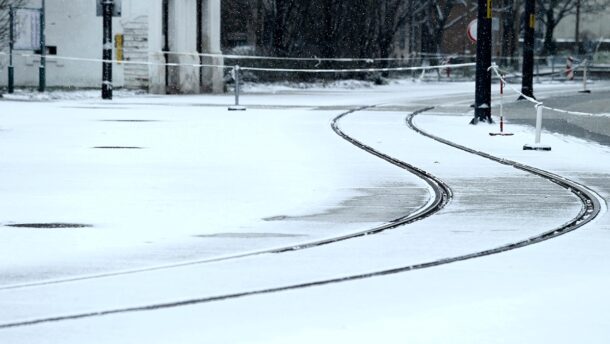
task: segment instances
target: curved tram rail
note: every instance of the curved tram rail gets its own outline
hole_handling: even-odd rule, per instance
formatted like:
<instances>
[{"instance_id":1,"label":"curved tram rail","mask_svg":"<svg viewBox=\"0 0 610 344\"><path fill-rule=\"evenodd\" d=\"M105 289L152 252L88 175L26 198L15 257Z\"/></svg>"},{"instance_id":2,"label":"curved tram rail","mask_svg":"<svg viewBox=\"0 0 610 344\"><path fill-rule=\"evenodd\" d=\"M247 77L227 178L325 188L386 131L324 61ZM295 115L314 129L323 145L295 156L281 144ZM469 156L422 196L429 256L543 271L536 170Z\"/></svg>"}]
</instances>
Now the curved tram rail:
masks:
<instances>
[{"instance_id":1,"label":"curved tram rail","mask_svg":"<svg viewBox=\"0 0 610 344\"><path fill-rule=\"evenodd\" d=\"M374 228L309 242L305 242L282 247L236 254L219 257L153 267L75 277L54 280L35 282L4 286L0 286L0 291L42 286L119 276L154 271L232 260L267 254L276 254L290 252L327 245L347 240L376 234L418 221L430 216L444 208L452 198L452 191L444 182L423 170L377 151L345 134L339 127L338 122L344 117L352 113L376 106L366 106L347 111L334 118L331 125L336 134L359 148L415 175L424 180L431 188L432 196L428 203L414 213L392 220L387 223Z\"/></svg>"},{"instance_id":2,"label":"curved tram rail","mask_svg":"<svg viewBox=\"0 0 610 344\"><path fill-rule=\"evenodd\" d=\"M153 304L142 306L38 319L12 323L0 324L0 329L27 326L52 322L73 320L124 313L148 311L221 301L257 295L267 294L358 280L395 274L453 263L500 253L531 245L557 237L575 230L592 221L601 212L601 204L597 196L584 186L555 174L509 160L498 158L491 155L462 146L430 134L416 127L413 123L413 117L418 114L433 109L427 108L408 115L406 121L408 126L412 129L421 134L437 141L479 156L534 174L550 181L574 193L581 201L583 205L578 216L561 227L521 241L474 253L391 269L355 275L272 288L208 297L196 298L173 302ZM409 170L414 169L416 173L431 183L439 183L438 187L442 190L445 186L426 172L378 152L372 153L394 164ZM368 151L373 149L342 133L338 126L338 120L354 112L364 110L372 107L364 107L349 111L337 117L332 123L332 128L342 137L359 147ZM442 201L437 204L436 212L449 201L451 194L447 187L445 196L441 193ZM408 217L403 219L401 223L391 227L393 228L415 220ZM280 251L273 251L277 253L308 247L312 246L301 246L296 248ZM427 217L435 211L430 213L420 212L419 216ZM379 231L371 230L366 233L374 233ZM326 242L319 245L331 243Z\"/></svg>"}]
</instances>

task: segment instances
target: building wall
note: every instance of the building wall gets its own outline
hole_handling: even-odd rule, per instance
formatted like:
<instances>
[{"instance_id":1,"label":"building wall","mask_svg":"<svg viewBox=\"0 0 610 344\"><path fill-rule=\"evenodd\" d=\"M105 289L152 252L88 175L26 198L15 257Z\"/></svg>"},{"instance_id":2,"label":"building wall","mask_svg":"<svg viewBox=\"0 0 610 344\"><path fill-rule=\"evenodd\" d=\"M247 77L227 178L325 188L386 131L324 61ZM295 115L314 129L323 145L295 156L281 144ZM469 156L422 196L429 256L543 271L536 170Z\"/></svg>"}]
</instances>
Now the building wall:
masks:
<instances>
[{"instance_id":1,"label":"building wall","mask_svg":"<svg viewBox=\"0 0 610 344\"><path fill-rule=\"evenodd\" d=\"M102 87L102 44L103 29L102 18L96 15L96 0L46 0L46 47L53 47L57 57L99 60L93 61L54 59L52 55L47 57L47 86L52 87L64 87L95 88ZM166 87L163 47L164 38L162 30L163 23L162 0L121 0L121 17L113 17L113 33L116 45L116 34L122 34L124 45L122 58L126 62L113 65L113 87L142 88L155 93L165 93L171 87ZM220 54L220 0L169 0L169 34L171 52L197 53L198 26L202 28L201 45L204 52ZM196 55L171 55L178 63L189 65L171 68L168 78L175 93L223 92L222 68L208 68L200 73L199 68L192 66L201 62ZM15 87L34 87L38 85L39 58L19 56L34 52L16 51L14 57ZM5 55L0 55L0 86L6 86L8 82L7 70L9 58ZM42 0L29 0L28 7L40 8ZM198 25L197 4L203 8L202 23ZM214 58L204 63L222 65L222 58ZM154 64L150 65L127 63L138 61ZM114 60L118 59L118 49L114 49Z\"/></svg>"},{"instance_id":2,"label":"building wall","mask_svg":"<svg viewBox=\"0 0 610 344\"><path fill-rule=\"evenodd\" d=\"M96 5L94 0L87 1L61 0L46 0L46 44L57 48L57 56L91 59L102 59L102 18L96 16ZM47 85L61 87L99 87L101 83L102 67L100 62L73 61L54 59L52 55L47 60ZM17 87L38 85L38 71L40 59L36 57L24 57L17 55L23 53L31 54L31 51L16 51L14 59L15 73L15 83ZM115 87L121 87L124 83L123 66L114 66L113 71L113 78ZM113 29L115 33L123 32L122 18L113 18ZM37 8L41 6L40 1L32 0L27 6ZM7 84L7 74L2 72L0 80L3 86ZM8 64L8 59L4 58L0 66L4 72ZM123 13L130 13L129 9Z\"/></svg>"}]
</instances>

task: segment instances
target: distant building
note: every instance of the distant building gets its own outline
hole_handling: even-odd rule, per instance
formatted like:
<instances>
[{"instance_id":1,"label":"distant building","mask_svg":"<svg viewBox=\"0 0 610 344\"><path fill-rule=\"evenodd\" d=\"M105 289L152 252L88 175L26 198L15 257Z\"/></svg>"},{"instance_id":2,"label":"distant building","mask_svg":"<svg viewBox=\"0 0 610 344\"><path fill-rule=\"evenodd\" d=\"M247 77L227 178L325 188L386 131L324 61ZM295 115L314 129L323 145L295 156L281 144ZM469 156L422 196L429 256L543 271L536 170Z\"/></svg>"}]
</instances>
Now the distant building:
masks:
<instances>
[{"instance_id":1,"label":"distant building","mask_svg":"<svg viewBox=\"0 0 610 344\"><path fill-rule=\"evenodd\" d=\"M145 89L153 93L181 93L222 92L223 86L223 68L200 68L191 66L199 64L222 65L223 61L221 56L201 57L197 53L221 54L220 43L221 32L220 25L220 0L120 0L121 14L113 19L114 47L114 58L125 62L113 65L113 79L114 87ZM96 0L46 0L46 43L49 56L47 60L47 84L52 87L99 87L101 83L101 62L85 60L102 59L102 20L96 10ZM33 52L16 51L14 61L16 86L34 86L38 84L38 73L39 57L23 57L18 54ZM7 86L7 74L8 56L2 55L0 59L0 85ZM41 7L41 0L29 0L28 7ZM165 67L165 62L176 63L190 66ZM143 62L143 64L132 64L127 62ZM1 51L8 52L7 46Z\"/></svg>"},{"instance_id":2,"label":"distant building","mask_svg":"<svg viewBox=\"0 0 610 344\"><path fill-rule=\"evenodd\" d=\"M584 51L596 52L594 50L603 51L610 51L610 19L610 7L604 11L588 14L581 14L579 29L579 41ZM556 28L554 33L554 37L560 50L573 50L576 38L576 16L572 15L563 19Z\"/></svg>"}]
</instances>

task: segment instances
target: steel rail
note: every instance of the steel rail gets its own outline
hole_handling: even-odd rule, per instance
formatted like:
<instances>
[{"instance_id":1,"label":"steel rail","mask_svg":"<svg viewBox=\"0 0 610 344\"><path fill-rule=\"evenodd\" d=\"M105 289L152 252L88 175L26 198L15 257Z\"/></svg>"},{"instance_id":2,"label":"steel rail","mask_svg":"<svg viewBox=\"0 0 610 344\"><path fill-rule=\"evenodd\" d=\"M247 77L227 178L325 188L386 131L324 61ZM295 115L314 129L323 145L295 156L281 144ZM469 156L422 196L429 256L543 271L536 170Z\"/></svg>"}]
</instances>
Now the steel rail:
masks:
<instances>
[{"instance_id":1,"label":"steel rail","mask_svg":"<svg viewBox=\"0 0 610 344\"><path fill-rule=\"evenodd\" d=\"M452 142L430 134L415 126L413 122L413 117L420 113L434 108L427 108L408 115L406 121L409 128L429 138L458 149L528 172L548 180L574 193L582 202L582 209L576 217L560 227L527 239L493 248L468 254L390 269L329 279L291 285L208 297L194 298L172 302L154 304L70 315L36 319L4 324L0 324L0 329L20 327L54 322L74 320L126 313L150 311L202 304L221 301L308 288L391 275L484 257L528 246L558 237L575 230L590 222L600 214L602 208L599 196L583 185L546 171L509 160L496 157ZM368 108L367 107L350 111L339 116L337 120L356 111Z\"/></svg>"},{"instance_id":2,"label":"steel rail","mask_svg":"<svg viewBox=\"0 0 610 344\"><path fill-rule=\"evenodd\" d=\"M513 244L521 247L536 243L556 237L570 232L581 227L595 219L600 213L602 209L601 200L603 198L585 186L569 179L547 171L514 161L497 157L487 153L464 146L431 134L418 127L413 123L413 119L417 114L413 113L406 117L406 123L409 128L424 136L457 149L482 157L501 164L509 166L536 175L570 191L581 200L582 206L578 216L568 222L559 228L520 242ZM503 252L511 249L512 245L508 245L497 248L497 253Z\"/></svg>"},{"instance_id":3,"label":"steel rail","mask_svg":"<svg viewBox=\"0 0 610 344\"><path fill-rule=\"evenodd\" d=\"M185 267L245 258L267 254L277 254L296 251L323 246L370 235L378 234L382 232L400 227L423 219L439 211L446 206L452 197L452 191L443 181L416 167L382 153L362 143L347 135L340 129L338 122L344 117L352 113L375 107L373 105L352 109L339 115L332 120L331 127L336 134L361 149L415 175L425 181L429 186L432 192L432 198L417 211L399 218L391 220L379 226L342 235L311 241L293 244L285 246L212 258L145 268L120 271L52 280L26 283L4 286L0 286L0 292L6 290L12 290L97 279L122 276L126 275Z\"/></svg>"}]
</instances>

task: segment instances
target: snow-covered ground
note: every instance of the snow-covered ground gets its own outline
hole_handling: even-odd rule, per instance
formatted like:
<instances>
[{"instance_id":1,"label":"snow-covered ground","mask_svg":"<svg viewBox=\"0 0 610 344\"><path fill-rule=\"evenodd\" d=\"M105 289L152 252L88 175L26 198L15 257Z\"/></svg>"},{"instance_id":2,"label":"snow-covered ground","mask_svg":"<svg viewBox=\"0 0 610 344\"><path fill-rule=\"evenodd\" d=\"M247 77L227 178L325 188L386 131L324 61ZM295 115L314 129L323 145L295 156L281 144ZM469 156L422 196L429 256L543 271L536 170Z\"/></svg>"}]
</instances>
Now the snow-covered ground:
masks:
<instances>
[{"instance_id":1,"label":"snow-covered ground","mask_svg":"<svg viewBox=\"0 0 610 344\"><path fill-rule=\"evenodd\" d=\"M433 105L437 108L415 117L415 124L430 133L473 148L550 171L586 185L607 201L610 197L610 148L570 136L544 134L543 141L553 147L552 152L525 152L520 148L533 140L533 128L508 124L513 137L489 137L496 127L468 125L473 83L414 83L409 81L371 88L282 89L242 96L247 112L228 112L232 96L122 96L109 103L83 96L55 101L0 101L0 237L0 343L310 343L314 342L501 343L577 342L606 343L610 339L609 300L604 296L610 285L610 221L605 208L599 218L582 229L547 242L493 256L427 269L342 283L208 302L207 298L270 289L417 264L497 247L557 228L577 215L581 205L572 193L538 177L443 145L411 131L404 123L409 112ZM429 171L450 185L455 196L444 210L428 219L382 233L289 253L258 255L212 262L208 261L271 248L290 246L371 228L415 212L430 201L430 188L418 178L349 144L330 130L330 120L347 110L366 105L379 106L350 114L338 123L345 133L383 153ZM578 84L536 85L539 98L575 93ZM88 225L83 228L44 229L14 228L8 224L67 223ZM5 328L1 325L70 316L78 318ZM608 89L609 84L598 82L592 88L599 91ZM152 305L148 311L127 310ZM154 307L174 303L177 307Z\"/></svg>"}]
</instances>

